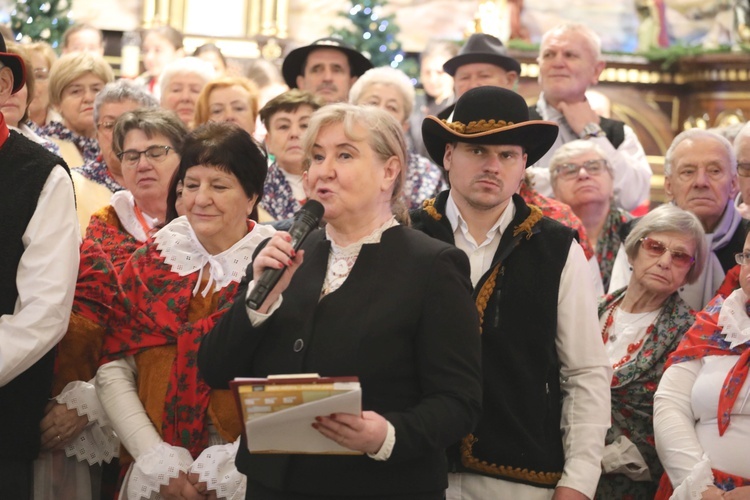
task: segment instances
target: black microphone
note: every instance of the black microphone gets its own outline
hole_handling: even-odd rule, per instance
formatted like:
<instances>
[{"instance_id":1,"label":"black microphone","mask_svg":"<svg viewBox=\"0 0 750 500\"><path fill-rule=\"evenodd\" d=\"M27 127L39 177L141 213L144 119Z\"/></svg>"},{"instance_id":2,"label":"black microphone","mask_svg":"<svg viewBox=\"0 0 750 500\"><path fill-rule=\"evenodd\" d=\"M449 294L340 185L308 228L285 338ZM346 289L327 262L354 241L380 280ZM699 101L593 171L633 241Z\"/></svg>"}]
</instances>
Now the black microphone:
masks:
<instances>
[{"instance_id":1,"label":"black microphone","mask_svg":"<svg viewBox=\"0 0 750 500\"><path fill-rule=\"evenodd\" d=\"M299 249L309 233L318 227L324 212L324 208L322 204L315 200L308 200L298 212L294 216L294 221L288 232L291 237L291 243L295 252ZM256 280L254 288L247 299L246 304L250 309L257 310L264 302L270 292L278 282L286 268L286 266L280 269L270 268L265 269L258 280Z\"/></svg>"}]
</instances>

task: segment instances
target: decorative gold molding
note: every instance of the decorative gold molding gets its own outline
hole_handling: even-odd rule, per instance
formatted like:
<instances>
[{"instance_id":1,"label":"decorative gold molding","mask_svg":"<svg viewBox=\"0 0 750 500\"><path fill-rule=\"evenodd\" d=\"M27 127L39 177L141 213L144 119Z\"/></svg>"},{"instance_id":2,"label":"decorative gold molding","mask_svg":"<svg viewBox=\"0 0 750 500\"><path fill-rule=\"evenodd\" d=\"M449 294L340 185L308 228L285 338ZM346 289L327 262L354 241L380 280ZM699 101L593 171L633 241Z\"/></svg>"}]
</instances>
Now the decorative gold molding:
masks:
<instances>
[{"instance_id":1,"label":"decorative gold molding","mask_svg":"<svg viewBox=\"0 0 750 500\"><path fill-rule=\"evenodd\" d=\"M284 39L288 36L288 20L289 0L237 0L241 4L240 8L233 11L232 15L240 16L243 20L240 37L247 38L258 36L272 37ZM192 35L211 38L228 36L226 31L221 25L211 26L201 25L202 32L196 32L187 25L187 16L189 9L192 14L196 8L203 9L215 8L198 0L143 0L142 16L144 28L168 24L186 35ZM238 38L232 33L234 39Z\"/></svg>"}]
</instances>

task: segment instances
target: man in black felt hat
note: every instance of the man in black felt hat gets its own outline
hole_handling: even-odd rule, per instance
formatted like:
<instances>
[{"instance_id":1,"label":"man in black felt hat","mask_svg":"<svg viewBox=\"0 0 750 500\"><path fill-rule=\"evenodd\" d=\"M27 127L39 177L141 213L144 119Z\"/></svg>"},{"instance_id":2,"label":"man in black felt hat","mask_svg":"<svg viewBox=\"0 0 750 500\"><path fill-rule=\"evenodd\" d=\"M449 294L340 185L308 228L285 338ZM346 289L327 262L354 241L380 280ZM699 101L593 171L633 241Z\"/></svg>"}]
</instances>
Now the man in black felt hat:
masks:
<instances>
[{"instance_id":1,"label":"man in black felt hat","mask_svg":"<svg viewBox=\"0 0 750 500\"><path fill-rule=\"evenodd\" d=\"M0 112L0 214L0 352L0 482L4 498L30 499L32 490L32 463L38 454L43 440L40 430L40 422L51 391L55 346L67 329L73 299L79 260L79 234L72 183L67 167L61 159L14 131L9 130ZM21 57L7 52L5 41L0 36L0 106L25 85L25 67ZM49 429L57 439L52 445L63 443L62 430Z\"/></svg>"},{"instance_id":2,"label":"man in black felt hat","mask_svg":"<svg viewBox=\"0 0 750 500\"><path fill-rule=\"evenodd\" d=\"M457 99L470 89L482 86L495 86L509 89L513 89L521 72L521 67L518 61L507 55L506 48L499 39L491 35L483 33L474 33L469 38L456 56L446 61L443 66L444 71L454 78L454 92ZM453 111L455 103L439 113L437 117L447 119Z\"/></svg>"},{"instance_id":3,"label":"man in black felt hat","mask_svg":"<svg viewBox=\"0 0 750 500\"><path fill-rule=\"evenodd\" d=\"M373 67L371 62L362 54L335 36L316 40L310 45L298 48L290 52L285 58L282 65L282 74L289 88L299 88L310 92L322 98L326 103L343 102L348 100L349 90L359 76Z\"/></svg>"},{"instance_id":4,"label":"man in black felt hat","mask_svg":"<svg viewBox=\"0 0 750 500\"><path fill-rule=\"evenodd\" d=\"M482 417L474 432L448 452L452 471L447 499L593 499L598 481L605 436L610 424L610 381L612 372L600 335L593 284L587 279L589 268L574 231L542 215L539 208L526 204L516 191L523 180L526 166L543 156L558 136L556 123L531 119L524 99L513 91L486 85L468 91L457 101L452 123L429 115L421 127L428 152L446 171L452 188L411 213L413 227L466 251L471 265L471 278L482 327L484 392Z\"/></svg>"}]
</instances>

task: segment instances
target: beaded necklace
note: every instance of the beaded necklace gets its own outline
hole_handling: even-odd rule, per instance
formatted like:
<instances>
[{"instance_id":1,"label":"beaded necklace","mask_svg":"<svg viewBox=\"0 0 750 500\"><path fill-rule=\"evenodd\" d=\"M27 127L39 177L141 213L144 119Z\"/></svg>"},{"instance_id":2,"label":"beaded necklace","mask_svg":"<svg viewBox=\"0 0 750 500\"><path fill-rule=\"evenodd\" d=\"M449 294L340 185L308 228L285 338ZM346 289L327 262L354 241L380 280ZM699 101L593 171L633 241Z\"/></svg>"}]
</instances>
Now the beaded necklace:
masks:
<instances>
[{"instance_id":1,"label":"beaded necklace","mask_svg":"<svg viewBox=\"0 0 750 500\"><path fill-rule=\"evenodd\" d=\"M608 314L602 329L601 335L604 343L606 344L610 339L614 341L616 339L615 335L610 336L610 330L614 322L614 313L617 308L624 297L624 295L618 300L613 302L608 309ZM632 355L638 351L644 342L644 337L636 342L628 344L627 350L627 354L624 356L617 362L612 365L615 370L626 364L632 359ZM653 328L653 323L649 326L649 330ZM649 314L653 311L650 311L645 314Z\"/></svg>"}]
</instances>

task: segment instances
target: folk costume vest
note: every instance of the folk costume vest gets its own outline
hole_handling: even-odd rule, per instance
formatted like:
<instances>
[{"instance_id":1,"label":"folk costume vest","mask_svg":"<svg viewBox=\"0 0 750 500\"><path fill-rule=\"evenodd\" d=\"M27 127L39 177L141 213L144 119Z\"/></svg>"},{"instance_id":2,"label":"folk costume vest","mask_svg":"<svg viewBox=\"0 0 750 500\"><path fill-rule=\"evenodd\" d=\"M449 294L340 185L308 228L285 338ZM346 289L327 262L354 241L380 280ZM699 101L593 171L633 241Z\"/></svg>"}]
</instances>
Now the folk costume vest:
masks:
<instances>
[{"instance_id":1,"label":"folk costume vest","mask_svg":"<svg viewBox=\"0 0 750 500\"><path fill-rule=\"evenodd\" d=\"M555 344L557 333L557 307L560 278L575 231L543 216L537 207L526 205L520 196L514 194L515 217L502 237L491 267L475 286L474 295L481 321L483 357L482 362L484 390L483 413L477 428L448 453L455 471L468 472L553 489L563 473L564 454L560 429L562 402L559 379L560 367ZM411 212L413 227L444 241L454 244L453 230L445 214L448 191L444 191L436 199L427 201L422 209Z\"/></svg>"},{"instance_id":2,"label":"folk costume vest","mask_svg":"<svg viewBox=\"0 0 750 500\"><path fill-rule=\"evenodd\" d=\"M13 313L18 295L16 276L19 263L24 251L22 237L36 209L40 194L53 168L59 164L67 170L67 165L59 158L16 132L11 132L8 138L0 148L0 171L3 181L0 185L0 213L5 214L0 220L0 232L2 236L0 248L0 315ZM31 367L6 385L0 388L0 441L0 457L22 460L32 460L38 455L40 446L39 424L50 393L52 381L55 352L53 348ZM1 122L0 127L5 128L5 123Z\"/></svg>"},{"instance_id":3,"label":"folk costume vest","mask_svg":"<svg viewBox=\"0 0 750 500\"><path fill-rule=\"evenodd\" d=\"M620 121L606 118L600 116L600 127L605 133L607 138L614 148L618 148L623 142L625 137L624 130L624 123ZM529 107L529 120L541 120L543 119L539 113L535 105Z\"/></svg>"}]
</instances>

